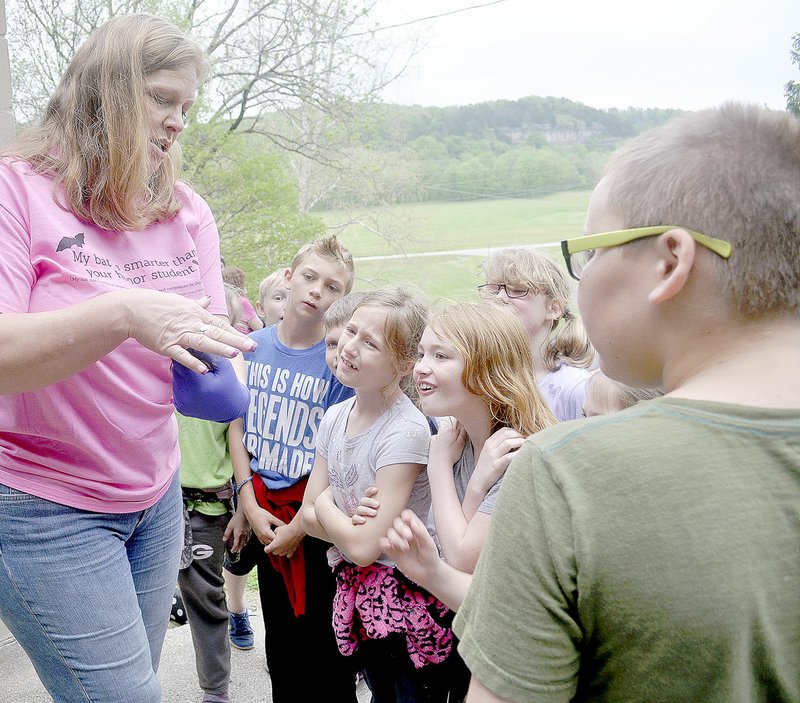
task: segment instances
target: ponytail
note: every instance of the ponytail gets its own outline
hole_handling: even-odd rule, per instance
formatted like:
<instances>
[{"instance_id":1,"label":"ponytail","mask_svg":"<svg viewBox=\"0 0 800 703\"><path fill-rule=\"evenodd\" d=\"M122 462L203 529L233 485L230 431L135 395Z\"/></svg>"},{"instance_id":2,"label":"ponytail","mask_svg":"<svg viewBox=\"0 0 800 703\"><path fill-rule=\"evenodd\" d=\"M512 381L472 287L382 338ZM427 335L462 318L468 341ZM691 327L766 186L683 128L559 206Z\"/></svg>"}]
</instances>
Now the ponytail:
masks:
<instances>
[{"instance_id":1,"label":"ponytail","mask_svg":"<svg viewBox=\"0 0 800 703\"><path fill-rule=\"evenodd\" d=\"M580 319L566 307L561 318L555 322L542 353L542 361L549 370L554 371L558 369L561 363L580 368L586 368L592 365L595 358L595 350L589 341L584 327Z\"/></svg>"}]
</instances>

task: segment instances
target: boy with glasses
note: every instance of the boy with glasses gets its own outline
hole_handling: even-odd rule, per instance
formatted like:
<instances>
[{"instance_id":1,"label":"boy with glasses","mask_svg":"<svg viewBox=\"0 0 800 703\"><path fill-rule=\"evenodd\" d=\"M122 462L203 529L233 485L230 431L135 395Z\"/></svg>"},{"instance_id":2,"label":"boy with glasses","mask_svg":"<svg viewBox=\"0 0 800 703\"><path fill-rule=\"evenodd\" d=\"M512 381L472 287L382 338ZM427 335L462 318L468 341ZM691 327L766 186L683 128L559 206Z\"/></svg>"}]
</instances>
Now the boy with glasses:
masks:
<instances>
[{"instance_id":1,"label":"boy with glasses","mask_svg":"<svg viewBox=\"0 0 800 703\"><path fill-rule=\"evenodd\" d=\"M728 104L720 109L687 115L630 142L615 154L591 200L584 236L563 244L572 275L581 280L577 302L605 374L628 385L663 387L667 395L616 414L563 424L534 435L519 451L504 480L489 535L469 592L455 622L461 653L474 676L468 701L690 701L800 701L800 684L800 286L800 123L788 114Z\"/></svg>"}]
</instances>

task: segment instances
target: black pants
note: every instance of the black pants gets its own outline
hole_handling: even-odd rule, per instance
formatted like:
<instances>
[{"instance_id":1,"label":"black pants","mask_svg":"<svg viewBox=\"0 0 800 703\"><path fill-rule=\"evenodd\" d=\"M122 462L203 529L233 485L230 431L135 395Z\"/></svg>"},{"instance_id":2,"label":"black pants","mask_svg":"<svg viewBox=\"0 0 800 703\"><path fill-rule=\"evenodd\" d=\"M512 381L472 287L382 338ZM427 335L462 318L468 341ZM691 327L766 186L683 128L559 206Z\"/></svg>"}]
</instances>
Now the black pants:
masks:
<instances>
[{"instance_id":1,"label":"black pants","mask_svg":"<svg viewBox=\"0 0 800 703\"><path fill-rule=\"evenodd\" d=\"M363 658L365 679L372 694L372 703L447 703L450 685L447 662L440 664L429 664L419 669L415 668L408 654L404 634L394 633L385 638L361 642L359 646Z\"/></svg>"},{"instance_id":2,"label":"black pants","mask_svg":"<svg viewBox=\"0 0 800 703\"><path fill-rule=\"evenodd\" d=\"M178 583L184 603L191 632L195 653L196 665L200 687L207 693L223 693L228 691L231 667L228 633L228 616L222 571L224 552L223 534L230 518L229 513L219 516L208 516L193 510L190 514L194 559L188 567L179 571Z\"/></svg>"},{"instance_id":3,"label":"black pants","mask_svg":"<svg viewBox=\"0 0 800 703\"><path fill-rule=\"evenodd\" d=\"M313 537L305 537L304 542L306 566L306 614L296 617L294 613L282 576L272 566L267 555L262 552L257 563L261 604L266 630L266 656L272 684L273 703L297 703L301 701L329 701L333 703L357 703L355 688L356 665L352 658L341 656L336 645L332 623L332 610L336 579L327 563L326 552L330 545Z\"/></svg>"}]
</instances>

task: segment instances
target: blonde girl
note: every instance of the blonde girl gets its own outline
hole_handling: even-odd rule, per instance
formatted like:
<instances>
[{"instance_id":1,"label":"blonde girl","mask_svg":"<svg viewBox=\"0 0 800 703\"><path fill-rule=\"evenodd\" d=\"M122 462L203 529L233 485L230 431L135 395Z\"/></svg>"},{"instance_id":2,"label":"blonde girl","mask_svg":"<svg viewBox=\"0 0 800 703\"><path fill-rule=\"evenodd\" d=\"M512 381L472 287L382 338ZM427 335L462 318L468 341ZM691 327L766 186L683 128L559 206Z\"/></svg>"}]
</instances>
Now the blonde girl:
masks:
<instances>
[{"instance_id":1,"label":"blonde girl","mask_svg":"<svg viewBox=\"0 0 800 703\"><path fill-rule=\"evenodd\" d=\"M414 376L423 412L432 416L455 418L455 423L442 422L439 433L431 441L428 472L436 531L444 559L460 571L472 573L486 537L501 477L517 449L526 437L557 422L535 382L528 339L517 315L507 309L472 303L458 303L433 314L421 338Z\"/></svg>"},{"instance_id":2,"label":"blonde girl","mask_svg":"<svg viewBox=\"0 0 800 703\"><path fill-rule=\"evenodd\" d=\"M512 248L502 250L492 255L485 265L486 284L478 287L480 297L511 308L519 315L530 341L535 377L558 421L581 418L589 373L586 369L592 365L595 354L580 320L570 308L571 286L565 271L548 255L534 249Z\"/></svg>"},{"instance_id":3,"label":"blonde girl","mask_svg":"<svg viewBox=\"0 0 800 703\"><path fill-rule=\"evenodd\" d=\"M406 700L447 700L448 687L445 663L450 653L452 636L445 606L397 573L391 560L380 553L379 540L405 507L422 516L429 514L430 495L424 467L427 462L430 431L426 418L403 392L400 384L411 374L418 342L425 324L427 307L407 290L400 288L370 292L354 311L339 340L336 375L343 384L355 389L355 397L329 408L319 426L315 463L301 507L301 523L307 533L335 544L330 553L337 572L337 589L334 605L334 628L340 651L347 656L357 653L374 701L396 701L398 691L406 691ZM381 513L363 525L352 520L369 486L376 486L384 498Z\"/></svg>"}]
</instances>

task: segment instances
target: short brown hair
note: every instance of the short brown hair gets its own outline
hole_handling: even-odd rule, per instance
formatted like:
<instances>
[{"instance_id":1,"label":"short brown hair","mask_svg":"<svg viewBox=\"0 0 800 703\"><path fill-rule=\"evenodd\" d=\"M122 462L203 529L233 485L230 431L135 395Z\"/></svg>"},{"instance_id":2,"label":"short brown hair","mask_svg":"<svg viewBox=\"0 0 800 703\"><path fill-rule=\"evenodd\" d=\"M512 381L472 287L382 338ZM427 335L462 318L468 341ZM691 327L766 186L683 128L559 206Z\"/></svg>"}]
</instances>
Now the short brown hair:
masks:
<instances>
[{"instance_id":1,"label":"short brown hair","mask_svg":"<svg viewBox=\"0 0 800 703\"><path fill-rule=\"evenodd\" d=\"M345 293L349 293L352 289L354 274L354 264L352 254L340 241L335 235L325 235L301 247L293 258L291 265L292 273L306 256L313 253L325 259L339 262L348 273L347 281L345 283Z\"/></svg>"},{"instance_id":2,"label":"short brown hair","mask_svg":"<svg viewBox=\"0 0 800 703\"><path fill-rule=\"evenodd\" d=\"M607 164L608 204L628 228L676 224L732 243L732 256L727 260L714 256L716 272L728 304L743 317L800 313L800 126L800 120L784 112L772 111L755 106L729 103L712 110L688 114L637 137L619 149Z\"/></svg>"},{"instance_id":3,"label":"short brown hair","mask_svg":"<svg viewBox=\"0 0 800 703\"><path fill-rule=\"evenodd\" d=\"M341 326L348 322L354 311L363 302L366 292L351 292L333 302L323 316L323 326L326 332L333 328Z\"/></svg>"},{"instance_id":4,"label":"short brown hair","mask_svg":"<svg viewBox=\"0 0 800 703\"><path fill-rule=\"evenodd\" d=\"M224 282L238 289L241 295L246 295L246 277L245 273L241 268L234 266L225 266L222 271L222 277Z\"/></svg>"}]
</instances>

